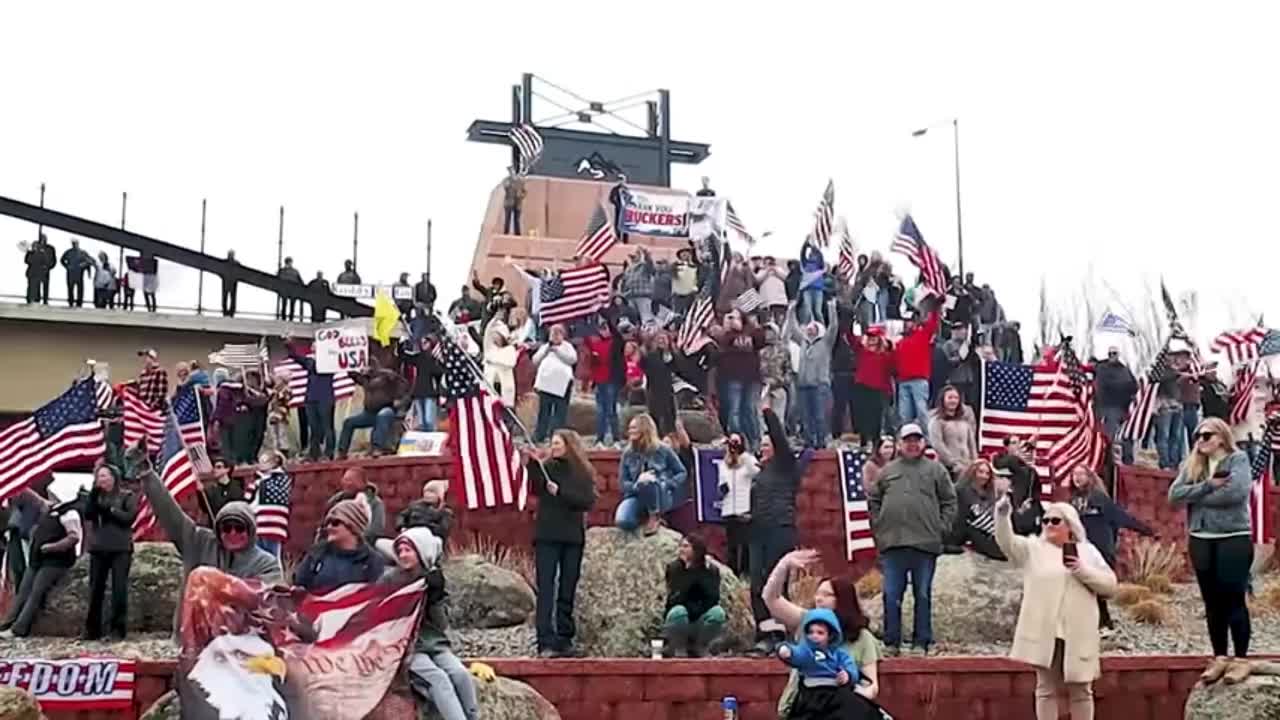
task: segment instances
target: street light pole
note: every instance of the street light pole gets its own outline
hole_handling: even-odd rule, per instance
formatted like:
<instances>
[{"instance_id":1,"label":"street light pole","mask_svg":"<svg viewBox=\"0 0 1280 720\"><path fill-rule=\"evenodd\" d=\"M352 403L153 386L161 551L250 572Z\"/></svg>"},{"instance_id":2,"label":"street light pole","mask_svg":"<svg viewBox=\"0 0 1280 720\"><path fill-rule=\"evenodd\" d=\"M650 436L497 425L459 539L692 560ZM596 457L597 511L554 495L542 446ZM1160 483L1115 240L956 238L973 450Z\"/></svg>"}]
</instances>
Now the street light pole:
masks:
<instances>
[{"instance_id":1,"label":"street light pole","mask_svg":"<svg viewBox=\"0 0 1280 720\"><path fill-rule=\"evenodd\" d=\"M960 180L959 142L958 135L958 118L953 118L951 122L953 129L953 138L956 208L958 265L959 276L962 280L964 276L963 246ZM927 134L930 128L926 127L911 132L912 137L919 137Z\"/></svg>"}]
</instances>

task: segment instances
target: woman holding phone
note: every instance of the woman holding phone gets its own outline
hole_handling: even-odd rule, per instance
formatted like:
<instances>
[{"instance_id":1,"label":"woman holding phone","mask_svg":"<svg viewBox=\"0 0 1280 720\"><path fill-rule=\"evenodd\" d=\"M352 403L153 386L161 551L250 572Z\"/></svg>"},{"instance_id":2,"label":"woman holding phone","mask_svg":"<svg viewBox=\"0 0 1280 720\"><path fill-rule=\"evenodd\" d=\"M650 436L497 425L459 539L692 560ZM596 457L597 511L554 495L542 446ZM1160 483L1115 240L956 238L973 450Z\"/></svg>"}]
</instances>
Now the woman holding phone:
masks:
<instances>
[{"instance_id":1,"label":"woman holding phone","mask_svg":"<svg viewBox=\"0 0 1280 720\"><path fill-rule=\"evenodd\" d=\"M1094 716L1092 681L1100 675L1100 649L1098 597L1114 594L1117 578L1100 553L1088 540L1076 510L1068 503L1044 504L1041 535L1029 537L1015 535L1012 524L1012 504L1007 493L995 503L995 541L1010 562L1024 573L1023 597L1010 656L1035 666L1037 678L1035 696L1037 720L1058 719L1058 693L1065 683L1072 720L1091 720Z\"/></svg>"},{"instance_id":2,"label":"woman holding phone","mask_svg":"<svg viewBox=\"0 0 1280 720\"><path fill-rule=\"evenodd\" d=\"M1230 684L1241 682L1249 676L1251 669L1247 660L1251 631L1249 610L1245 600L1253 556L1249 504L1252 483L1251 464L1245 452L1237 450L1229 426L1220 419L1210 418L1203 421L1196 430L1194 448L1185 460L1167 495L1172 505L1188 505L1189 553L1205 607L1207 624L1214 657L1200 678L1207 684L1223 679ZM1235 658L1228 659L1228 634L1234 644Z\"/></svg>"}]
</instances>

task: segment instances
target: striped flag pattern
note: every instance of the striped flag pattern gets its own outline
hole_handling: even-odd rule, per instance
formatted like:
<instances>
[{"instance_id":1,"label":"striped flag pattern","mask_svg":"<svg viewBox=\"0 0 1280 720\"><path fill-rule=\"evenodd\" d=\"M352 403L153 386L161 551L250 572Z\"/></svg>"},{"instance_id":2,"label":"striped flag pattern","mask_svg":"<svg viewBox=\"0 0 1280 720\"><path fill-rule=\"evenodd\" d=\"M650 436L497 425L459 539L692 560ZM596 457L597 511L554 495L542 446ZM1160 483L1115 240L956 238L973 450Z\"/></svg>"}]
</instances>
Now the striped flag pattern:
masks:
<instances>
[{"instance_id":1,"label":"striped flag pattern","mask_svg":"<svg viewBox=\"0 0 1280 720\"><path fill-rule=\"evenodd\" d=\"M1157 389L1157 383L1153 383L1148 377L1143 376L1138 379L1138 389L1119 434L1122 439L1134 441L1139 441L1146 436L1154 416L1154 412Z\"/></svg>"},{"instance_id":2,"label":"striped flag pattern","mask_svg":"<svg viewBox=\"0 0 1280 720\"><path fill-rule=\"evenodd\" d=\"M1058 373L1065 378L1068 387L1075 400L1075 425L1050 447L1046 455L1051 477L1060 480L1067 478L1076 466L1083 465L1092 470L1097 470L1110 443L1102 431L1093 409L1094 385L1091 372L1084 368L1071 346L1064 342L1058 351Z\"/></svg>"},{"instance_id":3,"label":"striped flag pattern","mask_svg":"<svg viewBox=\"0 0 1280 720\"><path fill-rule=\"evenodd\" d=\"M581 262L599 262L616 243L618 239L609 217L602 206L597 204L586 230L577 247L576 253Z\"/></svg>"},{"instance_id":4,"label":"striped flag pattern","mask_svg":"<svg viewBox=\"0 0 1280 720\"><path fill-rule=\"evenodd\" d=\"M105 379L99 378L95 378L95 400L96 408L100 411L109 411L115 404L116 397L114 388Z\"/></svg>"},{"instance_id":5,"label":"striped flag pattern","mask_svg":"<svg viewBox=\"0 0 1280 720\"><path fill-rule=\"evenodd\" d=\"M927 288L940 296L945 296L947 288L945 266L937 254L924 240L922 235L912 217L908 213L902 220L893 242L891 249L907 257L910 262L918 268L924 283Z\"/></svg>"},{"instance_id":6,"label":"striped flag pattern","mask_svg":"<svg viewBox=\"0 0 1280 720\"><path fill-rule=\"evenodd\" d=\"M693 352L693 347L698 339L702 337L714 318L714 305L710 299L705 297L700 297L689 309L677 334L676 347L686 353Z\"/></svg>"},{"instance_id":7,"label":"striped flag pattern","mask_svg":"<svg viewBox=\"0 0 1280 720\"><path fill-rule=\"evenodd\" d=\"M847 226L842 224L840 252L837 268L837 273L848 281L852 282L857 272L857 263L856 250Z\"/></svg>"},{"instance_id":8,"label":"striped flag pattern","mask_svg":"<svg viewBox=\"0 0 1280 720\"><path fill-rule=\"evenodd\" d=\"M815 222L811 237L814 244L822 249L828 247L833 230L834 218L834 182L830 178L815 212Z\"/></svg>"},{"instance_id":9,"label":"striped flag pattern","mask_svg":"<svg viewBox=\"0 0 1280 720\"><path fill-rule=\"evenodd\" d=\"M124 446L131 447L145 437L149 454L155 453L164 440L165 426L165 412L148 408L137 395L135 386L126 385L122 393L123 403Z\"/></svg>"},{"instance_id":10,"label":"striped flag pattern","mask_svg":"<svg viewBox=\"0 0 1280 720\"><path fill-rule=\"evenodd\" d=\"M544 281L539 321L545 326L586 316L596 312L606 305L609 297L609 272L603 264L593 263L589 265L571 268L561 271L556 279ZM559 293L552 297L547 297L558 289Z\"/></svg>"},{"instance_id":11,"label":"striped flag pattern","mask_svg":"<svg viewBox=\"0 0 1280 720\"><path fill-rule=\"evenodd\" d=\"M234 368L250 368L265 364L268 360L268 352L266 346L260 343L249 343L239 344L229 343L224 345L222 349L209 355L209 363Z\"/></svg>"},{"instance_id":12,"label":"striped flag pattern","mask_svg":"<svg viewBox=\"0 0 1280 720\"><path fill-rule=\"evenodd\" d=\"M863 469L867 458L863 451L846 449L840 451L840 471L844 518L847 560L853 562L864 556L875 556L876 550L871 524L866 489L863 482Z\"/></svg>"},{"instance_id":13,"label":"striped flag pattern","mask_svg":"<svg viewBox=\"0 0 1280 720\"><path fill-rule=\"evenodd\" d=\"M740 312L744 314L749 314L759 309L764 303L763 299L754 288L749 288L742 293L738 297L733 303L733 307Z\"/></svg>"},{"instance_id":14,"label":"striped flag pattern","mask_svg":"<svg viewBox=\"0 0 1280 720\"><path fill-rule=\"evenodd\" d=\"M305 403L305 396L307 381L307 370L291 359L284 359L273 368L275 373L285 372L289 378L289 385L291 393L289 407L293 408L302 407ZM335 401L340 401L355 395L356 382L347 374L334 374L332 379Z\"/></svg>"},{"instance_id":15,"label":"striped flag pattern","mask_svg":"<svg viewBox=\"0 0 1280 720\"><path fill-rule=\"evenodd\" d=\"M1003 447L1005 439L1011 436L1034 440L1035 456L1033 465L1041 482L1041 498L1052 498L1052 473L1048 460L1049 452L1079 424L1079 400L1063 372L1057 367L1043 364L1034 366L994 361L984 361L982 377L982 408L979 436L979 452L993 455Z\"/></svg>"},{"instance_id":16,"label":"striped flag pattern","mask_svg":"<svg viewBox=\"0 0 1280 720\"><path fill-rule=\"evenodd\" d=\"M1258 376L1259 362L1255 360L1254 362L1241 364L1237 369L1231 392L1230 409L1228 422L1232 424L1238 424L1246 422L1249 417Z\"/></svg>"},{"instance_id":17,"label":"striped flag pattern","mask_svg":"<svg viewBox=\"0 0 1280 720\"><path fill-rule=\"evenodd\" d=\"M1250 514L1252 539L1255 544L1271 544L1275 542L1274 515L1270 490L1273 485L1274 451L1277 442L1280 442L1280 425L1274 422L1268 422L1263 440L1251 464L1252 476L1250 499Z\"/></svg>"},{"instance_id":18,"label":"striped flag pattern","mask_svg":"<svg viewBox=\"0 0 1280 720\"><path fill-rule=\"evenodd\" d=\"M513 126L508 133L508 137L519 153L520 161L518 170L521 175L527 175L532 166L539 160L543 152L544 146L543 138L533 125L525 123L519 126Z\"/></svg>"},{"instance_id":19,"label":"striped flag pattern","mask_svg":"<svg viewBox=\"0 0 1280 720\"><path fill-rule=\"evenodd\" d=\"M1260 347L1268 332L1264 328L1257 327L1246 330L1228 331L1221 333L1210 343L1211 352L1225 354L1230 365L1234 366L1240 363L1256 361L1260 356Z\"/></svg>"},{"instance_id":20,"label":"striped flag pattern","mask_svg":"<svg viewBox=\"0 0 1280 720\"><path fill-rule=\"evenodd\" d=\"M454 450L456 479L462 488L468 509L515 504L521 511L525 507L528 491L525 469L505 421L501 399L492 395L478 383L475 369L470 361L452 340L445 337L442 341L445 370L445 391L450 400L450 442Z\"/></svg>"},{"instance_id":21,"label":"striped flag pattern","mask_svg":"<svg viewBox=\"0 0 1280 720\"><path fill-rule=\"evenodd\" d=\"M282 543L288 542L292 483L291 477L284 471L258 476L251 505L255 514L257 536L261 539Z\"/></svg>"},{"instance_id":22,"label":"striped flag pattern","mask_svg":"<svg viewBox=\"0 0 1280 720\"><path fill-rule=\"evenodd\" d=\"M68 464L97 459L105 453L105 436L97 415L94 382L87 379L76 383L68 390L47 404L35 410L30 417L0 431L0 500L8 499L28 486L31 481Z\"/></svg>"},{"instance_id":23,"label":"striped flag pattern","mask_svg":"<svg viewBox=\"0 0 1280 720\"><path fill-rule=\"evenodd\" d=\"M198 477L195 467L179 433L176 417L169 413L163 427L163 442L160 448L159 460L161 469L160 480L176 501L180 502L184 497L198 488ZM143 494L139 501L139 511L133 526L134 539L143 539L157 522L152 507Z\"/></svg>"},{"instance_id":24,"label":"striped flag pattern","mask_svg":"<svg viewBox=\"0 0 1280 720\"><path fill-rule=\"evenodd\" d=\"M172 406L177 423L180 437L190 452L193 463L198 473L212 473L211 459L209 455L199 399L194 385L185 385L179 387L174 396Z\"/></svg>"},{"instance_id":25,"label":"striped flag pattern","mask_svg":"<svg viewBox=\"0 0 1280 720\"><path fill-rule=\"evenodd\" d=\"M25 690L33 696L43 712L51 714L96 715L111 711L130 713L134 708L135 676L138 661L107 657L82 657L78 658L9 662L10 677L5 685Z\"/></svg>"},{"instance_id":26,"label":"striped flag pattern","mask_svg":"<svg viewBox=\"0 0 1280 720\"><path fill-rule=\"evenodd\" d=\"M739 235L747 245L754 245L756 241L755 237L748 231L733 206L731 202L726 201L726 224L729 229Z\"/></svg>"}]
</instances>

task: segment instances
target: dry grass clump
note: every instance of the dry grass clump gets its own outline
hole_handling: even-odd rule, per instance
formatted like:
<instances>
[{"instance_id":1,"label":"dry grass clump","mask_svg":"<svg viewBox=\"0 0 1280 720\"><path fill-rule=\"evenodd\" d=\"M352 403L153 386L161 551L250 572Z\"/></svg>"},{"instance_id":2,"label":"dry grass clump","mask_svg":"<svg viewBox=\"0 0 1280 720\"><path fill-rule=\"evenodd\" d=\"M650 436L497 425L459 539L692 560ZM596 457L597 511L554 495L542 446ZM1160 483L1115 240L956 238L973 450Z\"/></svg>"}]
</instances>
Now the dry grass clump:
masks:
<instances>
[{"instance_id":1,"label":"dry grass clump","mask_svg":"<svg viewBox=\"0 0 1280 720\"><path fill-rule=\"evenodd\" d=\"M1127 576L1126 580L1131 583L1144 586L1158 593L1169 593L1172 589L1172 579L1183 573L1184 559L1182 549L1172 543L1162 543L1149 538L1143 538L1130 548Z\"/></svg>"},{"instance_id":2,"label":"dry grass clump","mask_svg":"<svg viewBox=\"0 0 1280 720\"><path fill-rule=\"evenodd\" d=\"M1268 577L1254 595L1250 604L1251 610L1256 610L1263 613L1280 613L1280 578Z\"/></svg>"},{"instance_id":3,"label":"dry grass clump","mask_svg":"<svg viewBox=\"0 0 1280 720\"><path fill-rule=\"evenodd\" d=\"M1165 625L1171 621L1173 614L1172 608L1164 601L1156 596L1137 603L1128 609L1136 622L1154 625Z\"/></svg>"},{"instance_id":4,"label":"dry grass clump","mask_svg":"<svg viewBox=\"0 0 1280 720\"><path fill-rule=\"evenodd\" d=\"M1153 599L1155 594L1152 589L1144 585L1140 585L1129 583L1121 583L1118 587L1117 591L1113 598L1117 605L1124 607L1130 607Z\"/></svg>"},{"instance_id":5,"label":"dry grass clump","mask_svg":"<svg viewBox=\"0 0 1280 720\"><path fill-rule=\"evenodd\" d=\"M872 569L864 574L856 580L855 585L858 597L862 599L870 598L883 592L883 577L878 569Z\"/></svg>"},{"instance_id":6,"label":"dry grass clump","mask_svg":"<svg viewBox=\"0 0 1280 720\"><path fill-rule=\"evenodd\" d=\"M470 532L463 540L452 539L447 553L452 556L463 555L477 555L492 564L517 574L526 580L531 587L536 587L536 574L534 560L530 553L522 549L505 545L494 540L491 536Z\"/></svg>"}]
</instances>

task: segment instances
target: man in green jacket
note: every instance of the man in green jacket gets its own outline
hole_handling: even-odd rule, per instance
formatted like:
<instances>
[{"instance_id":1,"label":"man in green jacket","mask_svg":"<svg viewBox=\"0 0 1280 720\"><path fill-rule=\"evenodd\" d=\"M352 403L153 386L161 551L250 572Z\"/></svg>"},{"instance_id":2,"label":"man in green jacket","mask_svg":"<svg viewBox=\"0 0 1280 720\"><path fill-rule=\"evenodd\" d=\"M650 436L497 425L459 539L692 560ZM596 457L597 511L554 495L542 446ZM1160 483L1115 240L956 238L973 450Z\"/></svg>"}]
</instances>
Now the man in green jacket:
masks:
<instances>
[{"instance_id":1,"label":"man in green jacket","mask_svg":"<svg viewBox=\"0 0 1280 720\"><path fill-rule=\"evenodd\" d=\"M897 656L901 640L901 603L909 573L915 602L915 613L912 643L917 654L927 654L932 641L931 592L937 556L941 554L944 535L953 523L957 509L956 493L948 471L939 463L924 457L925 443L923 432L918 424L908 422L899 430L900 455L883 469L868 498L876 546L880 557L884 579L884 642L887 654Z\"/></svg>"}]
</instances>

